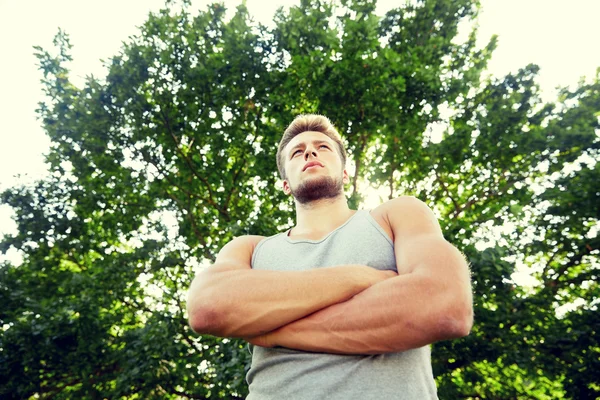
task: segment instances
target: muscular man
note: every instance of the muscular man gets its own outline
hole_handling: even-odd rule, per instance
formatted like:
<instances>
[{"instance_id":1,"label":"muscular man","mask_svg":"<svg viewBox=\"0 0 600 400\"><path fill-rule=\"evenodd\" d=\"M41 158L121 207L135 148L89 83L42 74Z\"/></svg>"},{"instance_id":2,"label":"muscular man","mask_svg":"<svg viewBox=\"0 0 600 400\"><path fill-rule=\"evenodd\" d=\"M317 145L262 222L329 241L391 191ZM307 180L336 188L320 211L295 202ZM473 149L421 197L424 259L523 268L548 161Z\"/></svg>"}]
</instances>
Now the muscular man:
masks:
<instances>
[{"instance_id":1,"label":"muscular man","mask_svg":"<svg viewBox=\"0 0 600 400\"><path fill-rule=\"evenodd\" d=\"M370 211L349 209L342 186L350 180L345 168L346 154L339 135L326 117L314 115L304 115L296 118L285 131L277 152L277 164L283 180L283 190L294 197L296 206L296 225L288 231L266 238L258 236L238 237L222 248L214 264L194 278L189 294L188 310L191 327L197 332L226 337L244 338L253 345L252 364L247 376L250 393L248 399L437 399L431 366L429 343L466 336L472 327L472 299L468 266L461 253L444 239L436 218L424 203L412 197L402 197L391 200Z\"/></svg>"}]
</instances>

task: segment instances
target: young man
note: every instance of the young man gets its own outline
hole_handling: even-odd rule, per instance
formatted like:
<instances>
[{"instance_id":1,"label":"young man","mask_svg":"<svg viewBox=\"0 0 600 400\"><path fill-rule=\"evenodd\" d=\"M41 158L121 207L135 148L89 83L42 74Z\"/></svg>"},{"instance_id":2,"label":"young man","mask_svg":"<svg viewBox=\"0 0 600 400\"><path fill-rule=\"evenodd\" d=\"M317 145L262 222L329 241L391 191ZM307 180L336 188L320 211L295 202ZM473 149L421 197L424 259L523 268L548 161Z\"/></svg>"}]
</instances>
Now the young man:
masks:
<instances>
[{"instance_id":1,"label":"young man","mask_svg":"<svg viewBox=\"0 0 600 400\"><path fill-rule=\"evenodd\" d=\"M303 115L296 118L285 131L277 152L277 164L283 180L283 190L294 197L296 206L296 225L286 232L267 238L256 236L238 237L223 247L214 265L195 277L189 293L188 310L191 327L197 332L226 337L242 337L253 345L252 365L247 376L250 393L248 399L437 399L428 344L467 335L472 327L472 299L468 266L461 253L444 239L436 218L426 205L413 197L401 197L387 202L371 211L349 209L343 190L350 177L345 169L346 153L338 133L326 117L315 115Z\"/></svg>"}]
</instances>

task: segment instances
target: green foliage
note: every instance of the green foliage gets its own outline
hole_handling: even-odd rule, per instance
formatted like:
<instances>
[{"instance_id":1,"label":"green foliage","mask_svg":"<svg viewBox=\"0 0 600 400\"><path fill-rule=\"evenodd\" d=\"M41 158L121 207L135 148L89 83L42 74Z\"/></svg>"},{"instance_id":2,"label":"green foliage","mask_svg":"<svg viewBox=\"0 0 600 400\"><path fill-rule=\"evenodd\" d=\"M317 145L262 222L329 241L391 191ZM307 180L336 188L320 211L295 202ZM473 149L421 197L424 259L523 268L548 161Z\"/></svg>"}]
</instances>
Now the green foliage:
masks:
<instances>
[{"instance_id":1,"label":"green foliage","mask_svg":"<svg viewBox=\"0 0 600 400\"><path fill-rule=\"evenodd\" d=\"M0 251L15 249L24 257L21 265L0 264L0 378L1 398L244 398L249 355L244 342L194 335L187 324L184 295L196 270L214 259L218 250L235 236L249 233L270 235L292 224L291 204L279 188L274 156L280 134L295 114L319 111L332 119L346 140L354 169L349 195L352 205L361 206L361 186L385 189L391 197L409 193L426 201L440 217L446 237L467 255L472 269L476 319L472 334L464 339L434 344L433 361L441 398L596 398L599 394L598 287L599 152L600 76L572 91L564 89L556 104L541 104L535 79L539 68L531 65L503 78L479 79L495 46L495 37L482 50L476 47L474 29L462 44L456 39L461 22L475 20L479 8L475 0L426 0L410 2L379 17L373 1L347 0L336 6L329 2L303 0L299 6L277 13L273 29L255 25L243 4L229 21L222 5L215 4L193 16L187 4L155 13L107 64L107 77L89 77L81 89L69 80L70 42L63 31L55 38L56 55L36 47L46 98L37 110L53 145L47 156L51 177L32 186L11 188L1 195L1 202L14 208L17 233L1 239ZM429 129L440 122L447 127L441 141L433 141ZM514 278L521 271L530 272L536 284L521 284Z\"/></svg>"}]
</instances>

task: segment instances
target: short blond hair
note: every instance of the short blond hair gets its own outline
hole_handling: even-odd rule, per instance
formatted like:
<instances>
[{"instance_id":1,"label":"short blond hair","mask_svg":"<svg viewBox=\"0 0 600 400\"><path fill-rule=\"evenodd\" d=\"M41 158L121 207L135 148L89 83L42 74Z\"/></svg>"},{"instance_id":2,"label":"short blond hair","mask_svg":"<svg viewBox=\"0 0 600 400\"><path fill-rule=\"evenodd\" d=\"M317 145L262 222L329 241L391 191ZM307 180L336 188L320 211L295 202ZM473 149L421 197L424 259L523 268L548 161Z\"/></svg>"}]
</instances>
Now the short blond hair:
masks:
<instances>
[{"instance_id":1,"label":"short blond hair","mask_svg":"<svg viewBox=\"0 0 600 400\"><path fill-rule=\"evenodd\" d=\"M324 116L315 114L301 114L296 117L289 125L285 131L279 144L276 157L277 165L281 178L286 180L285 169L285 163L283 157L283 150L294 137L302 133L311 131L323 133L331 139L337 144L339 154L343 165L345 166L347 155L340 135L328 118Z\"/></svg>"}]
</instances>

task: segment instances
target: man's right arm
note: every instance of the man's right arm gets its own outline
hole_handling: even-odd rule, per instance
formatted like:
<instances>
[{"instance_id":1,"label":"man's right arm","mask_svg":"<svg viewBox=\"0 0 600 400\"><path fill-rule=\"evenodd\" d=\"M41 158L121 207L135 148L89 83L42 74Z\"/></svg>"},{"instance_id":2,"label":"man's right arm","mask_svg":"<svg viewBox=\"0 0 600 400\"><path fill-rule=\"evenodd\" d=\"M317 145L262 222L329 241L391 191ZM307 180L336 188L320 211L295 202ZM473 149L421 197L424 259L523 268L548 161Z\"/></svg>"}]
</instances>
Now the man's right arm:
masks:
<instances>
[{"instance_id":1,"label":"man's right arm","mask_svg":"<svg viewBox=\"0 0 600 400\"><path fill-rule=\"evenodd\" d=\"M188 296L187 308L190 325L195 332L225 337L252 337L266 333L327 307L347 300L376 283L396 275L391 271L380 271L364 265L347 265L319 268L303 271L272 271L251 269L251 259L255 247L262 238L258 236L243 236L235 239L222 248L214 264L197 275L191 285Z\"/></svg>"}]
</instances>

